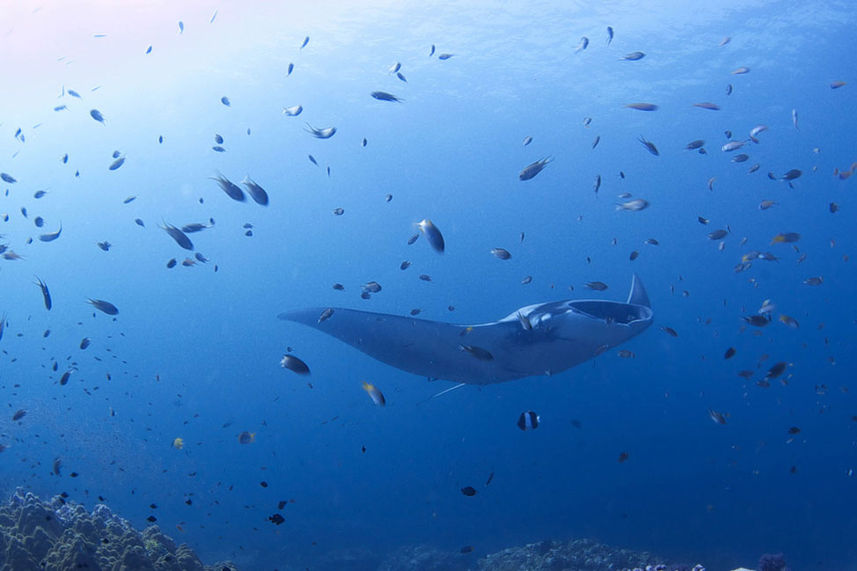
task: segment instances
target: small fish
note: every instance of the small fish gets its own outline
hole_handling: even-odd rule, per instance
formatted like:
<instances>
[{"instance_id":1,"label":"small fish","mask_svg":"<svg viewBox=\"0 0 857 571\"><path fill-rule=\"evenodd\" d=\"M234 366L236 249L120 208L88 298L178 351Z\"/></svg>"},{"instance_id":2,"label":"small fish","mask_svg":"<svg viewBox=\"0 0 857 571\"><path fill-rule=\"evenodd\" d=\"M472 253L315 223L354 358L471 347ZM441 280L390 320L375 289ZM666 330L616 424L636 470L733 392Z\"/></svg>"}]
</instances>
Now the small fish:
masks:
<instances>
[{"instance_id":1,"label":"small fish","mask_svg":"<svg viewBox=\"0 0 857 571\"><path fill-rule=\"evenodd\" d=\"M321 129L313 127L307 123L307 132L311 133L315 137L321 139L328 139L332 137L336 132L336 127L321 128Z\"/></svg>"},{"instance_id":2,"label":"small fish","mask_svg":"<svg viewBox=\"0 0 857 571\"><path fill-rule=\"evenodd\" d=\"M532 276L528 276L530 275L526 276L521 280L521 284L524 285L530 284L531 283L533 279Z\"/></svg>"},{"instance_id":3,"label":"small fish","mask_svg":"<svg viewBox=\"0 0 857 571\"><path fill-rule=\"evenodd\" d=\"M95 120L103 124L104 124L105 120L102 113L98 110L93 108L90 112L90 116Z\"/></svg>"},{"instance_id":4,"label":"small fish","mask_svg":"<svg viewBox=\"0 0 857 571\"><path fill-rule=\"evenodd\" d=\"M112 245L107 241L100 241L102 242L97 242L97 246L101 249L106 252L110 249Z\"/></svg>"},{"instance_id":5,"label":"small fish","mask_svg":"<svg viewBox=\"0 0 857 571\"><path fill-rule=\"evenodd\" d=\"M7 322L7 318L5 312L0 319L0 339L2 339L4 330Z\"/></svg>"},{"instance_id":6,"label":"small fish","mask_svg":"<svg viewBox=\"0 0 857 571\"><path fill-rule=\"evenodd\" d=\"M296 105L291 107L283 107L282 114L293 117L300 115L304 108L300 105Z\"/></svg>"},{"instance_id":7,"label":"small fish","mask_svg":"<svg viewBox=\"0 0 857 571\"><path fill-rule=\"evenodd\" d=\"M481 361L493 361L494 359L493 355L488 351L482 348L477 346L460 344L458 347L459 351L465 352L471 355L477 359Z\"/></svg>"},{"instance_id":8,"label":"small fish","mask_svg":"<svg viewBox=\"0 0 857 571\"><path fill-rule=\"evenodd\" d=\"M838 204L834 202L830 202L832 203L829 203L829 212L833 214L834 213L838 212L839 208Z\"/></svg>"},{"instance_id":9,"label":"small fish","mask_svg":"<svg viewBox=\"0 0 857 571\"><path fill-rule=\"evenodd\" d=\"M693 106L708 110L713 110L715 111L720 110L720 106L714 103L708 102L700 102L698 103L694 103Z\"/></svg>"},{"instance_id":10,"label":"small fish","mask_svg":"<svg viewBox=\"0 0 857 571\"><path fill-rule=\"evenodd\" d=\"M749 174L751 174L759 170L760 166L760 164L758 163L756 163L750 167L747 172Z\"/></svg>"},{"instance_id":11,"label":"small fish","mask_svg":"<svg viewBox=\"0 0 857 571\"><path fill-rule=\"evenodd\" d=\"M637 102L635 103L626 104L625 107L627 108L644 111L655 111L659 108L656 104L645 102Z\"/></svg>"},{"instance_id":12,"label":"small fish","mask_svg":"<svg viewBox=\"0 0 857 571\"><path fill-rule=\"evenodd\" d=\"M582 36L584 37L581 37L580 41L575 51L575 53L585 50L588 46L589 44L589 40L586 36Z\"/></svg>"},{"instance_id":13,"label":"small fish","mask_svg":"<svg viewBox=\"0 0 857 571\"><path fill-rule=\"evenodd\" d=\"M114 171L121 167L124 163L126 159L124 158L126 157L119 157L110 164L108 168L110 171Z\"/></svg>"},{"instance_id":14,"label":"small fish","mask_svg":"<svg viewBox=\"0 0 857 571\"><path fill-rule=\"evenodd\" d=\"M598 175L596 175L596 176L593 187L594 192L597 194L601 186L602 182L602 178L600 174Z\"/></svg>"},{"instance_id":15,"label":"small fish","mask_svg":"<svg viewBox=\"0 0 857 571\"><path fill-rule=\"evenodd\" d=\"M113 304L107 301L98 299L88 299L87 303L89 303L92 305L98 310L108 315L114 316L118 314L119 312L118 308Z\"/></svg>"},{"instance_id":16,"label":"small fish","mask_svg":"<svg viewBox=\"0 0 857 571\"><path fill-rule=\"evenodd\" d=\"M713 422L723 425L727 424L726 418L723 414L713 409L709 409L708 412L709 416Z\"/></svg>"},{"instance_id":17,"label":"small fish","mask_svg":"<svg viewBox=\"0 0 857 571\"><path fill-rule=\"evenodd\" d=\"M637 259L639 255L639 251L635 250L630 253L629 258L630 261L633 261Z\"/></svg>"},{"instance_id":18,"label":"small fish","mask_svg":"<svg viewBox=\"0 0 857 571\"><path fill-rule=\"evenodd\" d=\"M334 314L334 309L330 308L326 308L328 309L323 310L318 319L317 323L319 323L319 324L328 319Z\"/></svg>"},{"instance_id":19,"label":"small fish","mask_svg":"<svg viewBox=\"0 0 857 571\"><path fill-rule=\"evenodd\" d=\"M248 431L243 431L238 434L237 438L239 443L243 445L249 444L255 442L255 434Z\"/></svg>"},{"instance_id":20,"label":"small fish","mask_svg":"<svg viewBox=\"0 0 857 571\"><path fill-rule=\"evenodd\" d=\"M380 390L372 384L366 382L362 382L362 387L367 393L370 397L375 405L381 407L385 406L386 400L384 396Z\"/></svg>"},{"instance_id":21,"label":"small fish","mask_svg":"<svg viewBox=\"0 0 857 571\"><path fill-rule=\"evenodd\" d=\"M233 200L243 202L245 199L245 195L241 188L219 173L216 177L208 177L217 182L221 189Z\"/></svg>"},{"instance_id":22,"label":"small fish","mask_svg":"<svg viewBox=\"0 0 857 571\"><path fill-rule=\"evenodd\" d=\"M184 449L183 448L184 444L184 440L180 437L178 437L173 440L171 446L178 450Z\"/></svg>"},{"instance_id":23,"label":"small fish","mask_svg":"<svg viewBox=\"0 0 857 571\"><path fill-rule=\"evenodd\" d=\"M139 218L136 218L135 221L136 224L141 227L145 227L144 221Z\"/></svg>"},{"instance_id":24,"label":"small fish","mask_svg":"<svg viewBox=\"0 0 857 571\"><path fill-rule=\"evenodd\" d=\"M822 285L823 281L823 277L821 276L817 276L815 277L811 277L804 280L803 281L804 285L817 286Z\"/></svg>"},{"instance_id":25,"label":"small fish","mask_svg":"<svg viewBox=\"0 0 857 571\"><path fill-rule=\"evenodd\" d=\"M62 231L62 227L60 224L60 228L55 232L43 234L39 235L39 240L45 242L50 242L56 240L60 235Z\"/></svg>"},{"instance_id":26,"label":"small fish","mask_svg":"<svg viewBox=\"0 0 857 571\"><path fill-rule=\"evenodd\" d=\"M540 416L532 410L520 413L516 424L520 430L524 431L537 429L540 423Z\"/></svg>"},{"instance_id":27,"label":"small fish","mask_svg":"<svg viewBox=\"0 0 857 571\"><path fill-rule=\"evenodd\" d=\"M4 172L0 173L0 179L7 183L12 184L16 183L18 179L7 173Z\"/></svg>"},{"instance_id":28,"label":"small fish","mask_svg":"<svg viewBox=\"0 0 857 571\"><path fill-rule=\"evenodd\" d=\"M785 314L781 314L778 319L782 323L787 326L795 329L799 328L799 324L797 320Z\"/></svg>"},{"instance_id":29,"label":"small fish","mask_svg":"<svg viewBox=\"0 0 857 571\"><path fill-rule=\"evenodd\" d=\"M731 95L733 91L733 85L728 83L725 89L725 92L727 96Z\"/></svg>"},{"instance_id":30,"label":"small fish","mask_svg":"<svg viewBox=\"0 0 857 571\"><path fill-rule=\"evenodd\" d=\"M657 246L659 245L659 241L654 238L650 238L646 240L645 239L644 244L649 245Z\"/></svg>"},{"instance_id":31,"label":"small fish","mask_svg":"<svg viewBox=\"0 0 857 571\"><path fill-rule=\"evenodd\" d=\"M728 347L724 354L724 359L728 360L732 358L736 353L736 351L734 347Z\"/></svg>"},{"instance_id":32,"label":"small fish","mask_svg":"<svg viewBox=\"0 0 857 571\"><path fill-rule=\"evenodd\" d=\"M761 201L758 208L761 210L766 210L778 204L778 203L772 200L765 200Z\"/></svg>"},{"instance_id":33,"label":"small fish","mask_svg":"<svg viewBox=\"0 0 857 571\"><path fill-rule=\"evenodd\" d=\"M711 232L707 235L709 239L714 241L719 240L723 238L728 235L728 231L723 229L718 229Z\"/></svg>"},{"instance_id":34,"label":"small fish","mask_svg":"<svg viewBox=\"0 0 857 571\"><path fill-rule=\"evenodd\" d=\"M771 367L768 371L765 376L765 380L771 380L776 378L783 374L788 366L788 362L778 362Z\"/></svg>"},{"instance_id":35,"label":"small fish","mask_svg":"<svg viewBox=\"0 0 857 571\"><path fill-rule=\"evenodd\" d=\"M591 145L591 148L594 149L597 147L600 141L600 136L596 136L593 141Z\"/></svg>"},{"instance_id":36,"label":"small fish","mask_svg":"<svg viewBox=\"0 0 857 571\"><path fill-rule=\"evenodd\" d=\"M27 413L27 411L23 409L20 409L16 411L12 417L12 421L17 421L23 418Z\"/></svg>"},{"instance_id":37,"label":"small fish","mask_svg":"<svg viewBox=\"0 0 857 571\"><path fill-rule=\"evenodd\" d=\"M798 178L802 175L802 171L798 169L791 169L783 175L780 179L781 180L789 181L794 180Z\"/></svg>"},{"instance_id":38,"label":"small fish","mask_svg":"<svg viewBox=\"0 0 857 571\"><path fill-rule=\"evenodd\" d=\"M591 290L600 291L604 291L608 289L608 285L603 282L599 281L594 281L590 282L586 282L584 285Z\"/></svg>"},{"instance_id":39,"label":"small fish","mask_svg":"<svg viewBox=\"0 0 857 571\"><path fill-rule=\"evenodd\" d=\"M194 247L191 241L186 234L176 227L166 223L161 228L166 231L169 236L182 248L193 251Z\"/></svg>"},{"instance_id":40,"label":"small fish","mask_svg":"<svg viewBox=\"0 0 857 571\"><path fill-rule=\"evenodd\" d=\"M831 89L838 89L846 85L848 83L844 81L832 81L830 85Z\"/></svg>"},{"instance_id":41,"label":"small fish","mask_svg":"<svg viewBox=\"0 0 857 571\"><path fill-rule=\"evenodd\" d=\"M342 208L337 208L332 211L334 215L340 216L344 214L344 209Z\"/></svg>"},{"instance_id":42,"label":"small fish","mask_svg":"<svg viewBox=\"0 0 857 571\"><path fill-rule=\"evenodd\" d=\"M494 256L501 260L507 260L511 258L511 253L506 250L502 248L492 248L491 252Z\"/></svg>"},{"instance_id":43,"label":"small fish","mask_svg":"<svg viewBox=\"0 0 857 571\"><path fill-rule=\"evenodd\" d=\"M652 155L659 156L659 152L655 144L647 140L641 135L638 139L639 141Z\"/></svg>"},{"instance_id":44,"label":"small fish","mask_svg":"<svg viewBox=\"0 0 857 571\"><path fill-rule=\"evenodd\" d=\"M791 243L796 242L800 240L800 233L792 232L776 234L771 241L771 244L780 243Z\"/></svg>"},{"instance_id":45,"label":"small fish","mask_svg":"<svg viewBox=\"0 0 857 571\"><path fill-rule=\"evenodd\" d=\"M223 105L228 107L231 106L231 103L228 97L227 96L223 96L220 100Z\"/></svg>"},{"instance_id":46,"label":"small fish","mask_svg":"<svg viewBox=\"0 0 857 571\"><path fill-rule=\"evenodd\" d=\"M696 150L701 148L704 146L705 142L704 140L695 140L688 143L685 147L685 149L690 150Z\"/></svg>"},{"instance_id":47,"label":"small fish","mask_svg":"<svg viewBox=\"0 0 857 571\"><path fill-rule=\"evenodd\" d=\"M617 354L620 358L635 358L635 354L632 351L628 350L621 350L617 352Z\"/></svg>"},{"instance_id":48,"label":"small fish","mask_svg":"<svg viewBox=\"0 0 857 571\"><path fill-rule=\"evenodd\" d=\"M248 177L245 177L242 183L247 189L248 193L255 202L260 205L267 206L269 202L269 198L267 192L259 185L254 181Z\"/></svg>"},{"instance_id":49,"label":"small fish","mask_svg":"<svg viewBox=\"0 0 857 571\"><path fill-rule=\"evenodd\" d=\"M792 120L793 126L795 130L799 130L798 119L798 114L796 110L797 109L792 109Z\"/></svg>"},{"instance_id":50,"label":"small fish","mask_svg":"<svg viewBox=\"0 0 857 571\"><path fill-rule=\"evenodd\" d=\"M461 493L466 496L471 497L476 495L477 491L476 489L475 489L471 486L467 486L460 489Z\"/></svg>"},{"instance_id":51,"label":"small fish","mask_svg":"<svg viewBox=\"0 0 857 571\"><path fill-rule=\"evenodd\" d=\"M400 270L405 270L411 266L411 262L406 260L404 261L402 261L400 265Z\"/></svg>"},{"instance_id":52,"label":"small fish","mask_svg":"<svg viewBox=\"0 0 857 571\"><path fill-rule=\"evenodd\" d=\"M466 545L460 548L460 553L463 554L467 554L473 552L475 548L471 545Z\"/></svg>"},{"instance_id":53,"label":"small fish","mask_svg":"<svg viewBox=\"0 0 857 571\"><path fill-rule=\"evenodd\" d=\"M749 137L754 143L758 143L758 135L768 130L768 127L765 125L756 125L749 133Z\"/></svg>"},{"instance_id":54,"label":"small fish","mask_svg":"<svg viewBox=\"0 0 857 571\"><path fill-rule=\"evenodd\" d=\"M226 151L226 150L223 146L217 145L211 147L213 151L221 153Z\"/></svg>"},{"instance_id":55,"label":"small fish","mask_svg":"<svg viewBox=\"0 0 857 571\"><path fill-rule=\"evenodd\" d=\"M528 145L532 142L533 138L530 136L526 136L523 140L523 146L527 146Z\"/></svg>"},{"instance_id":56,"label":"small fish","mask_svg":"<svg viewBox=\"0 0 857 571\"><path fill-rule=\"evenodd\" d=\"M375 99L382 101L397 102L401 102L402 100L394 95L387 92L381 91L374 91L369 94Z\"/></svg>"},{"instance_id":57,"label":"small fish","mask_svg":"<svg viewBox=\"0 0 857 571\"><path fill-rule=\"evenodd\" d=\"M418 277L420 280L428 282L431 282L432 280L431 276L427 274L420 274Z\"/></svg>"},{"instance_id":58,"label":"small fish","mask_svg":"<svg viewBox=\"0 0 857 571\"><path fill-rule=\"evenodd\" d=\"M552 157L547 157L527 165L519 174L519 180L524 181L531 180L543 170L553 159Z\"/></svg>"},{"instance_id":59,"label":"small fish","mask_svg":"<svg viewBox=\"0 0 857 571\"><path fill-rule=\"evenodd\" d=\"M418 228L425 236L432 248L439 253L443 253L445 250L445 241L440 231L433 223L430 219L426 218L418 223Z\"/></svg>"},{"instance_id":60,"label":"small fish","mask_svg":"<svg viewBox=\"0 0 857 571\"><path fill-rule=\"evenodd\" d=\"M40 199L44 197L47 193L46 191L42 190L38 190L33 195L35 199Z\"/></svg>"},{"instance_id":61,"label":"small fish","mask_svg":"<svg viewBox=\"0 0 857 571\"><path fill-rule=\"evenodd\" d=\"M89 347L91 343L91 339L87 337L84 337L81 341L79 345L80 350L84 350Z\"/></svg>"},{"instance_id":62,"label":"small fish","mask_svg":"<svg viewBox=\"0 0 857 571\"><path fill-rule=\"evenodd\" d=\"M672 328L667 326L663 326L662 328L661 326L661 330L673 337L678 337L678 335L676 331Z\"/></svg>"},{"instance_id":63,"label":"small fish","mask_svg":"<svg viewBox=\"0 0 857 571\"><path fill-rule=\"evenodd\" d=\"M73 371L72 369L68 369L68 370L64 372L59 381L59 384L62 386L66 385L70 379L70 377Z\"/></svg>"},{"instance_id":64,"label":"small fish","mask_svg":"<svg viewBox=\"0 0 857 571\"><path fill-rule=\"evenodd\" d=\"M51 296L46 283L36 276L37 281L36 285L40 288L42 294L45 307L47 310L51 310L52 306L52 301Z\"/></svg>"},{"instance_id":65,"label":"small fish","mask_svg":"<svg viewBox=\"0 0 857 571\"><path fill-rule=\"evenodd\" d=\"M752 315L742 317L747 323L753 326L758 327L763 327L769 324L770 320L769 316L763 315Z\"/></svg>"},{"instance_id":66,"label":"small fish","mask_svg":"<svg viewBox=\"0 0 857 571\"><path fill-rule=\"evenodd\" d=\"M732 71L731 73L735 75L739 75L746 74L750 72L750 68L742 66Z\"/></svg>"},{"instance_id":67,"label":"small fish","mask_svg":"<svg viewBox=\"0 0 857 571\"><path fill-rule=\"evenodd\" d=\"M444 61L442 60L447 60L455 56L454 55L454 54L447 53L443 53L438 55L438 59Z\"/></svg>"},{"instance_id":68,"label":"small fish","mask_svg":"<svg viewBox=\"0 0 857 571\"><path fill-rule=\"evenodd\" d=\"M607 45L609 46L611 43L614 37L614 31L612 27L611 26L607 26L606 31L607 29Z\"/></svg>"},{"instance_id":69,"label":"small fish","mask_svg":"<svg viewBox=\"0 0 857 571\"><path fill-rule=\"evenodd\" d=\"M746 141L729 141L720 148L724 152L731 152L741 148L746 144Z\"/></svg>"},{"instance_id":70,"label":"small fish","mask_svg":"<svg viewBox=\"0 0 857 571\"><path fill-rule=\"evenodd\" d=\"M171 258L166 264L166 266L168 269L172 269L173 268L177 265L177 261L175 258Z\"/></svg>"},{"instance_id":71,"label":"small fish","mask_svg":"<svg viewBox=\"0 0 857 571\"><path fill-rule=\"evenodd\" d=\"M646 208L651 204L646 200L641 198L637 198L623 203L616 203L616 211L622 210L629 211L639 211Z\"/></svg>"},{"instance_id":72,"label":"small fish","mask_svg":"<svg viewBox=\"0 0 857 571\"><path fill-rule=\"evenodd\" d=\"M618 461L619 463L623 463L629 459L629 453L623 451L619 454Z\"/></svg>"},{"instance_id":73,"label":"small fish","mask_svg":"<svg viewBox=\"0 0 857 571\"><path fill-rule=\"evenodd\" d=\"M401 81L407 83L407 79L406 78L401 72L397 72L396 75L397 78Z\"/></svg>"},{"instance_id":74,"label":"small fish","mask_svg":"<svg viewBox=\"0 0 857 571\"><path fill-rule=\"evenodd\" d=\"M746 153L742 153L736 155L731 158L731 162L736 163L741 163L745 162L750 158L749 155L745 154Z\"/></svg>"},{"instance_id":75,"label":"small fish","mask_svg":"<svg viewBox=\"0 0 857 571\"><path fill-rule=\"evenodd\" d=\"M303 41L299 49L302 49L307 46L310 40L310 36L306 36Z\"/></svg>"},{"instance_id":76,"label":"small fish","mask_svg":"<svg viewBox=\"0 0 857 571\"><path fill-rule=\"evenodd\" d=\"M281 358L280 364L282 368L286 368L300 375L310 375L310 370L308 366L304 361L293 355L286 354Z\"/></svg>"},{"instance_id":77,"label":"small fish","mask_svg":"<svg viewBox=\"0 0 857 571\"><path fill-rule=\"evenodd\" d=\"M416 242L420 235L420 234L417 233L409 237L407 241L407 245L411 245Z\"/></svg>"},{"instance_id":78,"label":"small fish","mask_svg":"<svg viewBox=\"0 0 857 571\"><path fill-rule=\"evenodd\" d=\"M430 53L429 55L430 57L434 55L435 51L435 46L436 45L432 44L430 49Z\"/></svg>"},{"instance_id":79,"label":"small fish","mask_svg":"<svg viewBox=\"0 0 857 571\"><path fill-rule=\"evenodd\" d=\"M619 59L626 61L638 61L644 58L646 54L644 52L637 51L631 52Z\"/></svg>"},{"instance_id":80,"label":"small fish","mask_svg":"<svg viewBox=\"0 0 857 571\"><path fill-rule=\"evenodd\" d=\"M287 76L290 76L292 73L294 69L294 64L295 63L291 62L288 64L287 71Z\"/></svg>"},{"instance_id":81,"label":"small fish","mask_svg":"<svg viewBox=\"0 0 857 571\"><path fill-rule=\"evenodd\" d=\"M364 292L371 293L378 293L382 290L382 286L376 281L370 281L360 287Z\"/></svg>"}]
</instances>

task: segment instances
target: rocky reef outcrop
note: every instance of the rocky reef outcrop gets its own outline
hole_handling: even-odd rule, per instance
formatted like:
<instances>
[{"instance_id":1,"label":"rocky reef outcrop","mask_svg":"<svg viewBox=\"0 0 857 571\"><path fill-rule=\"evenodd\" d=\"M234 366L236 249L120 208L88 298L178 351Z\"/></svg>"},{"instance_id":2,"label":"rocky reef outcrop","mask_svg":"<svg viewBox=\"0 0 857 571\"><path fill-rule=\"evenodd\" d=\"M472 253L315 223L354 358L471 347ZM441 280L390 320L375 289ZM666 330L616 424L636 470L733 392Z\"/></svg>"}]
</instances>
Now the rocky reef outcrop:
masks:
<instances>
[{"instance_id":1,"label":"rocky reef outcrop","mask_svg":"<svg viewBox=\"0 0 857 571\"><path fill-rule=\"evenodd\" d=\"M89 571L236 571L236 567L228 561L206 567L187 545L177 545L156 526L150 526L142 531L137 530L126 520L113 513L103 504L96 505L91 514L82 506L57 496L48 502L43 502L34 494L17 489L6 505L0 506L0 571L87 569Z\"/></svg>"}]
</instances>

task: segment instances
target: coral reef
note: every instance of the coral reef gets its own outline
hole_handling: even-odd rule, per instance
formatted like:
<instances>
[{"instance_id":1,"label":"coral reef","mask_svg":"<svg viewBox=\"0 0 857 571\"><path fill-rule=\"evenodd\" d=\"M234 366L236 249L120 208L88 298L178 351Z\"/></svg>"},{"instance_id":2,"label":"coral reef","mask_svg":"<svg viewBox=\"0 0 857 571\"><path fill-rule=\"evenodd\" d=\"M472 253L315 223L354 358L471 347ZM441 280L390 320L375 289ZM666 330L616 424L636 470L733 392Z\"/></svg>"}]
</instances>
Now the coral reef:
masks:
<instances>
[{"instance_id":1,"label":"coral reef","mask_svg":"<svg viewBox=\"0 0 857 571\"><path fill-rule=\"evenodd\" d=\"M478 569L484 571L561 571L565 570L584 571L622 570L627 571L704 571L703 566L668 565L648 552L637 552L608 546L589 539L574 539L566 542L554 541L544 541L519 547L508 548L496 553L490 554L478 561Z\"/></svg>"},{"instance_id":2,"label":"coral reef","mask_svg":"<svg viewBox=\"0 0 857 571\"><path fill-rule=\"evenodd\" d=\"M236 571L235 565L227 562L205 567L195 553L185 544L178 546L156 526L150 526L141 532L132 527L129 522L112 513L107 506L99 504L89 514L83 506L69 502L58 496L45 503L33 494L19 489L11 497L8 503L0 508L0 571L13 571L35 569L58 571L67 569L165 571Z\"/></svg>"},{"instance_id":3,"label":"coral reef","mask_svg":"<svg viewBox=\"0 0 857 571\"><path fill-rule=\"evenodd\" d=\"M758 565L758 571L789 571L783 553L778 553L776 554L763 554L760 558Z\"/></svg>"}]
</instances>

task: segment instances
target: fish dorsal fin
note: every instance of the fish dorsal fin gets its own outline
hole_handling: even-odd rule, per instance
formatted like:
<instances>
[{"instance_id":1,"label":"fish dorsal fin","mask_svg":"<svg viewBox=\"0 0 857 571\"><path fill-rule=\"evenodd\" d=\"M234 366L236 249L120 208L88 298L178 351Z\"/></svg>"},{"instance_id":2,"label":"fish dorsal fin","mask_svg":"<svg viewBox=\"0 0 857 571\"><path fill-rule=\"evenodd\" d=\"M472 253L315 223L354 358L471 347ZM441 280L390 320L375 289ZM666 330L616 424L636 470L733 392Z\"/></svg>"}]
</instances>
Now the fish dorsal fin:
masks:
<instances>
[{"instance_id":1,"label":"fish dorsal fin","mask_svg":"<svg viewBox=\"0 0 857 571\"><path fill-rule=\"evenodd\" d=\"M650 301L646 291L640 279L637 274L633 274L631 287L627 301L628 304L638 305L650 308Z\"/></svg>"}]
</instances>

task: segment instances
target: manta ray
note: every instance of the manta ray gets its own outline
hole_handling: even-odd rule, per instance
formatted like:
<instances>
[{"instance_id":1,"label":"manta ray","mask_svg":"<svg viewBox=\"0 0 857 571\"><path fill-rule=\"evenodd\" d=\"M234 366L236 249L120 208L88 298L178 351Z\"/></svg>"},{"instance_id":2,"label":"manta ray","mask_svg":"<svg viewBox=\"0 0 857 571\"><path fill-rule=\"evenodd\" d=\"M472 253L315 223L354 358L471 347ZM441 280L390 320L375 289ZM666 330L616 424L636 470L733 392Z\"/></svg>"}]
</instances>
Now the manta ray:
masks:
<instances>
[{"instance_id":1,"label":"manta ray","mask_svg":"<svg viewBox=\"0 0 857 571\"><path fill-rule=\"evenodd\" d=\"M639 278L635 273L626 302L587 299L550 302L524 306L497 321L474 325L460 325L401 316L341 308L309 308L280 313L277 318L303 324L339 339L377 360L404 371L429 378L483 385L503 382L532 376L556 374L587 361L641 333L652 323L653 315L648 296Z\"/></svg>"}]
</instances>

